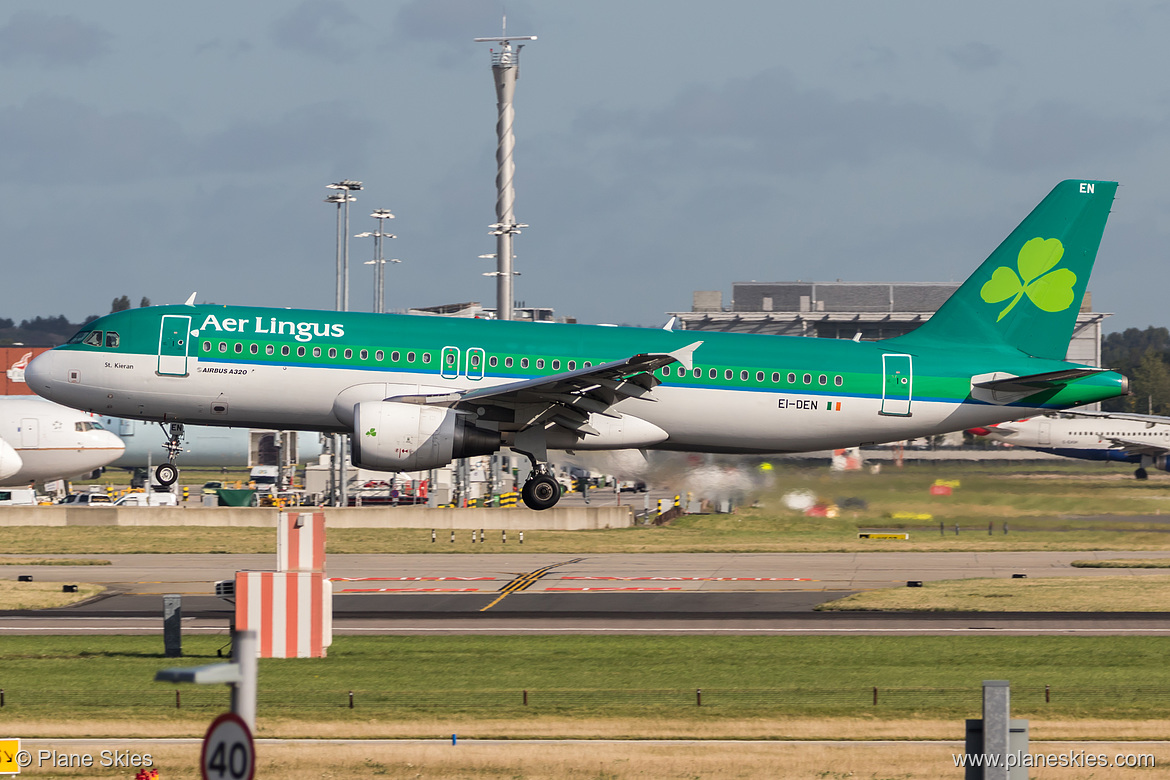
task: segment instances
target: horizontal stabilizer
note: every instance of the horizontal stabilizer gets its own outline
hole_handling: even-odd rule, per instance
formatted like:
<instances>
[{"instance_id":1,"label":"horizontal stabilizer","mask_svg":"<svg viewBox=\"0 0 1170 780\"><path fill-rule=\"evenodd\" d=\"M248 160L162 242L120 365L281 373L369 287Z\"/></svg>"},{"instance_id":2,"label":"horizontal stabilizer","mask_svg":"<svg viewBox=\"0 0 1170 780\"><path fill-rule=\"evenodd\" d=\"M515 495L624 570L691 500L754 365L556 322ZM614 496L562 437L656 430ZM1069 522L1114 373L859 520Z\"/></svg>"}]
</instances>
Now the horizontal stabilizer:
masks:
<instances>
[{"instance_id":1,"label":"horizontal stabilizer","mask_svg":"<svg viewBox=\"0 0 1170 780\"><path fill-rule=\"evenodd\" d=\"M1012 376L990 379L983 381L975 381L979 377L973 378L972 387L996 392L1015 393L1034 393L1046 389L1060 387L1073 380L1105 372L1109 369L1097 368L1073 368L1063 370L1023 376Z\"/></svg>"}]
</instances>

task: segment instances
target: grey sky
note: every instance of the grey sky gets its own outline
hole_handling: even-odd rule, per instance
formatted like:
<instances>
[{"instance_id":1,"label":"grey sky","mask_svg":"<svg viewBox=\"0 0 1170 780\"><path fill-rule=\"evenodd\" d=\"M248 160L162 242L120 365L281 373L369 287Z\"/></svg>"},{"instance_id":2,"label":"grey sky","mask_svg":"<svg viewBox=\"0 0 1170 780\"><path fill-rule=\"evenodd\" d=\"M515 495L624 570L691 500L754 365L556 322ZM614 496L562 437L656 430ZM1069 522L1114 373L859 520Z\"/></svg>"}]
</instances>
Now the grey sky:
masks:
<instances>
[{"instance_id":1,"label":"grey sky","mask_svg":"<svg viewBox=\"0 0 1170 780\"><path fill-rule=\"evenodd\" d=\"M1115 179L1122 183L1091 285L1097 310L1116 312L1109 329L1169 323L1161 297L1170 271L1160 251L1170 231L1170 189L1158 182L1170 159L1169 4L1148 2L819 3L529 0L507 3L510 32L540 36L524 50L516 103L517 217L532 226L517 239L517 298L590 322L662 323L668 311L689 309L693 289L729 289L734 280L960 281L1057 182L1065 178ZM202 301L327 309L333 302L335 208L324 203L325 184L346 177L366 182L352 211L351 233L373 229L372 208L395 211L387 301L390 308L471 300L495 304L490 262L476 256L494 251L495 102L487 46L470 38L498 34L502 4L493 0L337 0L165 3L9 0L0 11L0 140L0 237L7 282L0 317L103 314L116 295L179 303L196 289ZM370 307L369 240L351 239L352 308Z\"/></svg>"}]
</instances>

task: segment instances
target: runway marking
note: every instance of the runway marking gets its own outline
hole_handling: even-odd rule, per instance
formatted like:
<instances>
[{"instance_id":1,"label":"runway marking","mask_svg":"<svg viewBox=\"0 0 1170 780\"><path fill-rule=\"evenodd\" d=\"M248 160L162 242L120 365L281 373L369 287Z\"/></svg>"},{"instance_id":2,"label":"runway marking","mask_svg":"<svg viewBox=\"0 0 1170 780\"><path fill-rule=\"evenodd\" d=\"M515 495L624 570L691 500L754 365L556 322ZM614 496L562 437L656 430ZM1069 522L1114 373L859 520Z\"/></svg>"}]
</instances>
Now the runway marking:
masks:
<instances>
[{"instance_id":1,"label":"runway marking","mask_svg":"<svg viewBox=\"0 0 1170 780\"><path fill-rule=\"evenodd\" d=\"M506 585L501 590L501 595L479 611L486 611L501 601L508 595L517 591L526 589L555 568L584 560L583 558L577 558L568 561L551 564L526 574L521 575Z\"/></svg>"},{"instance_id":2,"label":"runway marking","mask_svg":"<svg viewBox=\"0 0 1170 780\"><path fill-rule=\"evenodd\" d=\"M480 577L460 577L456 576L446 577L431 577L424 576L420 577L331 577L330 580L336 582L342 581L349 582L372 581L492 581L498 579L495 577L484 576Z\"/></svg>"},{"instance_id":3,"label":"runway marking","mask_svg":"<svg viewBox=\"0 0 1170 780\"><path fill-rule=\"evenodd\" d=\"M600 592L629 591L637 591L641 592L648 591L662 592L669 591L678 591L683 590L679 587L549 587L544 589L544 592Z\"/></svg>"},{"instance_id":4,"label":"runway marking","mask_svg":"<svg viewBox=\"0 0 1170 780\"><path fill-rule=\"evenodd\" d=\"M683 577L649 576L626 577L616 576L563 576L560 580L588 580L611 581L707 581L715 582L728 581L820 581L809 578L795 577Z\"/></svg>"},{"instance_id":5,"label":"runway marking","mask_svg":"<svg viewBox=\"0 0 1170 780\"><path fill-rule=\"evenodd\" d=\"M337 593L388 593L439 592L448 593L479 592L480 588L347 588L334 591Z\"/></svg>"}]
</instances>

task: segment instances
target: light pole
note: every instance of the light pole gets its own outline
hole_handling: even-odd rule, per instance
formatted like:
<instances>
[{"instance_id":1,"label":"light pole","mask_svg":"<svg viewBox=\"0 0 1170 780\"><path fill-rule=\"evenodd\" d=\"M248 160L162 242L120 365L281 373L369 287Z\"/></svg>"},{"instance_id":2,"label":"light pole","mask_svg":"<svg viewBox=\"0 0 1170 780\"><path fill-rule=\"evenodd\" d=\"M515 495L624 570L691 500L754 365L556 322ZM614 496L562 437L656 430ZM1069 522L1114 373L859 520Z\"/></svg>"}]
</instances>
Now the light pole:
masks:
<instances>
[{"instance_id":1,"label":"light pole","mask_svg":"<svg viewBox=\"0 0 1170 780\"><path fill-rule=\"evenodd\" d=\"M338 203L338 243L337 254L338 292L336 298L336 311L349 311L349 261L348 257L349 203L357 200L351 193L363 189L362 182L351 180L343 180L326 186L338 191L328 197L325 202ZM344 211L344 229L342 225L342 211Z\"/></svg>"},{"instance_id":2,"label":"light pole","mask_svg":"<svg viewBox=\"0 0 1170 780\"><path fill-rule=\"evenodd\" d=\"M369 215L378 220L378 230L373 232L363 232L355 235L355 237L374 237L375 243L374 259L364 264L375 266L375 295L373 312L378 313L384 313L384 304L385 262L400 263L400 259L391 259L387 261L384 257L384 238L396 238L396 235L384 232L384 220L396 218L388 209L377 209Z\"/></svg>"}]
</instances>

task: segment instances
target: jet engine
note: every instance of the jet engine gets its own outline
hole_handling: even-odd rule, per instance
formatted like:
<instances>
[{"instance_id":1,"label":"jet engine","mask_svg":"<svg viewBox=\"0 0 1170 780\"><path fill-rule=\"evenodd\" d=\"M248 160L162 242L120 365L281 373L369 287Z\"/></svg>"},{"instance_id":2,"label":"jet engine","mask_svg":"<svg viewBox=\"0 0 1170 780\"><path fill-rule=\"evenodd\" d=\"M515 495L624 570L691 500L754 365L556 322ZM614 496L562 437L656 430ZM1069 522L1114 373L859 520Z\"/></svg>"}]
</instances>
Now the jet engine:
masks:
<instances>
[{"instance_id":1,"label":"jet engine","mask_svg":"<svg viewBox=\"0 0 1170 780\"><path fill-rule=\"evenodd\" d=\"M357 467L380 471L417 471L444 466L453 459L492 454L501 447L500 433L482 429L468 423L464 417L447 408L390 401L363 401L354 406L354 434L352 440L353 462Z\"/></svg>"}]
</instances>

